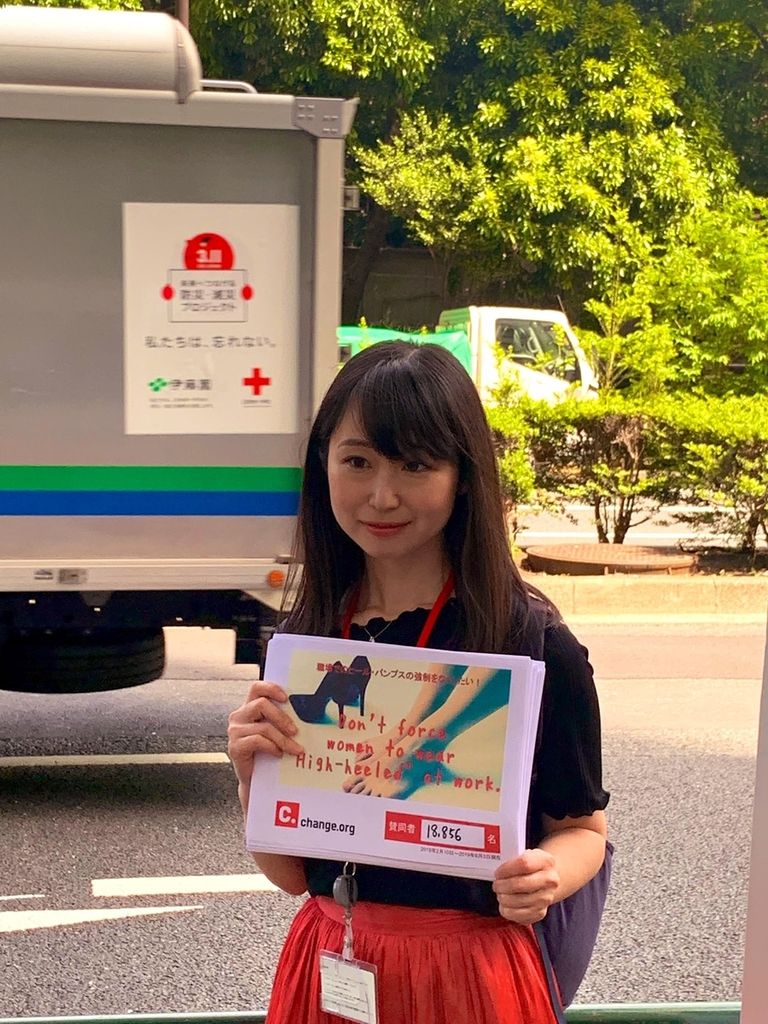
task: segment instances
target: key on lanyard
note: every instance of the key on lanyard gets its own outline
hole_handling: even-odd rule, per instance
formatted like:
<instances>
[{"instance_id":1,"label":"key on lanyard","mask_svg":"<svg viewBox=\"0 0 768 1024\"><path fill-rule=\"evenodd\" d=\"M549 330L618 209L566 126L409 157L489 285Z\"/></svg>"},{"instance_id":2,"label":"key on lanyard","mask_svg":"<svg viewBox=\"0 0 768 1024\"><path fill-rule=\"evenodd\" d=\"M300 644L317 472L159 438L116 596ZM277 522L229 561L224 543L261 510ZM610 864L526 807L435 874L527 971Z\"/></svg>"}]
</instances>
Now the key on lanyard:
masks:
<instances>
[{"instance_id":1,"label":"key on lanyard","mask_svg":"<svg viewBox=\"0 0 768 1024\"><path fill-rule=\"evenodd\" d=\"M342 954L344 960L353 960L353 952L352 911L358 897L358 885L355 877L356 865L346 862L342 872L335 880L333 886L333 898L344 910L344 922L345 930Z\"/></svg>"}]
</instances>

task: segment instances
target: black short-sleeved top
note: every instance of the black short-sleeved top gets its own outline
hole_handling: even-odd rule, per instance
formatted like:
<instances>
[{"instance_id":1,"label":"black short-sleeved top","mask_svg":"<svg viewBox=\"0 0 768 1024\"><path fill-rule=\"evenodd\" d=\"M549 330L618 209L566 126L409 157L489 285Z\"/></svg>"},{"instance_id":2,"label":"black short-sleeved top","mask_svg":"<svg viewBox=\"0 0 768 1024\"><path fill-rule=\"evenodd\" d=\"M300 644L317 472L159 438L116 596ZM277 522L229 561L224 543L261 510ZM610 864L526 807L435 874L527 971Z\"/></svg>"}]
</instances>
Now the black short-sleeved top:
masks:
<instances>
[{"instance_id":1,"label":"black short-sleeved top","mask_svg":"<svg viewBox=\"0 0 768 1024\"><path fill-rule=\"evenodd\" d=\"M546 623L543 656L546 666L541 712L538 748L535 756L529 810L531 844L541 839L541 815L557 818L584 816L605 808L610 795L603 789L599 708L587 652L561 620ZM498 914L498 904L489 882L408 870L358 864L356 873L361 900L417 907L470 910L486 915ZM447 650L460 650L457 638L461 632L459 603L452 598L441 612L428 643L430 647ZM414 647L429 612L425 608L404 612L386 628L384 642ZM333 883L342 870L342 863L306 857L304 862L309 894L331 896ZM353 623L350 638L354 640L369 640L368 632ZM386 626L385 619L373 619L366 624L374 635ZM533 653L518 646L507 653Z\"/></svg>"}]
</instances>

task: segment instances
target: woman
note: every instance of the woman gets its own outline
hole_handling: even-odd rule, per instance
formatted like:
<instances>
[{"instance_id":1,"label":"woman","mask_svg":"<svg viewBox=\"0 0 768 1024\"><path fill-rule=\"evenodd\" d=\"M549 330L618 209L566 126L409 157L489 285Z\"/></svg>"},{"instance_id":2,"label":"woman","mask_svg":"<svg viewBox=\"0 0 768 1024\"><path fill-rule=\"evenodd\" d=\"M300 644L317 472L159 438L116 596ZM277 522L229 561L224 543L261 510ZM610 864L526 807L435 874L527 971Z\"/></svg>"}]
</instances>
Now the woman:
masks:
<instances>
[{"instance_id":1,"label":"woman","mask_svg":"<svg viewBox=\"0 0 768 1024\"><path fill-rule=\"evenodd\" d=\"M602 789L599 711L587 655L550 606L528 590L512 561L491 435L473 382L453 356L438 346L391 342L369 348L344 365L323 400L309 437L298 526L297 554L304 566L295 603L283 627L289 632L466 651L542 655L547 667L529 811L530 850L498 867L494 883L364 865L356 867L360 902L355 910L355 957L377 966L381 1024L442 1024L449 1019L476 1024L550 1024L557 1019L532 925L544 918L549 907L583 887L599 870L605 857L607 793ZM340 1019L319 1010L319 950L341 951L343 938L342 910L329 898L342 865L315 859L254 854L261 871L285 892L311 894L293 922L279 963L268 1016L269 1024L329 1024ZM281 688L266 681L253 684L245 703L230 716L230 755L238 778L240 803L246 809L255 752L300 754L300 736L281 706L287 698Z\"/></svg>"}]
</instances>

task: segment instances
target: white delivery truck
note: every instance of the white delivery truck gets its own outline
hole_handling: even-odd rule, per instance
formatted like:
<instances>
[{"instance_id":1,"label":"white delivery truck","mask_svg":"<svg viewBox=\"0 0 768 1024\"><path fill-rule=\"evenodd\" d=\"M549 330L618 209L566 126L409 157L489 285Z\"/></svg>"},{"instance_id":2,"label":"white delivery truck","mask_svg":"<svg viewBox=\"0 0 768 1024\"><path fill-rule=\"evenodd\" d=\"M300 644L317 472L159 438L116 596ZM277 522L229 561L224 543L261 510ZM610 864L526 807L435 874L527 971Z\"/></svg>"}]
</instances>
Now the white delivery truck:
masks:
<instances>
[{"instance_id":1,"label":"white delivery truck","mask_svg":"<svg viewBox=\"0 0 768 1024\"><path fill-rule=\"evenodd\" d=\"M143 683L161 675L164 662L163 626L185 624L235 628L237 660L258 661L284 582L298 500L301 444L314 408L336 370L342 246L343 149L356 107L352 101L257 94L248 84L204 82L194 42L179 22L163 14L9 7L0 9L0 546L0 689L48 692L93 691Z\"/></svg>"},{"instance_id":2,"label":"white delivery truck","mask_svg":"<svg viewBox=\"0 0 768 1024\"><path fill-rule=\"evenodd\" d=\"M596 375L565 314L556 310L509 307L473 306L444 310L440 315L437 331L464 332L468 338L472 364L472 375L482 396L487 399L503 373L511 370L518 379L522 390L535 399L554 401L568 393L581 397L595 397L598 385Z\"/></svg>"},{"instance_id":3,"label":"white delivery truck","mask_svg":"<svg viewBox=\"0 0 768 1024\"><path fill-rule=\"evenodd\" d=\"M509 376L517 380L523 392L536 400L554 402L571 395L580 398L596 397L598 389L597 377L565 314L554 310L511 307L470 306L442 311L435 332L407 332L363 324L338 328L339 358L341 363L370 345L389 340L400 339L441 345L453 353L472 377L484 402L492 402L494 391L502 379Z\"/></svg>"}]
</instances>

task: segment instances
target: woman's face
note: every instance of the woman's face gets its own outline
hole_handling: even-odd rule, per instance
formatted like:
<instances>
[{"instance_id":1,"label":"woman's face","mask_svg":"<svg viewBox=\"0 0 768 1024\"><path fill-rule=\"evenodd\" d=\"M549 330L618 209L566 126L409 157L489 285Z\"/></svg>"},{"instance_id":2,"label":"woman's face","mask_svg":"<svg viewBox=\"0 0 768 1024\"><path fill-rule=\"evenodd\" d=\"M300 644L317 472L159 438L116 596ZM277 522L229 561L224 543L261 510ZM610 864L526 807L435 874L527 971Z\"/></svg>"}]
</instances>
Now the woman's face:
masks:
<instances>
[{"instance_id":1,"label":"woman's face","mask_svg":"<svg viewBox=\"0 0 768 1024\"><path fill-rule=\"evenodd\" d=\"M443 547L443 531L453 510L458 484L458 469L454 463L423 456L420 462L415 455L413 461L391 460L376 451L366 437L354 413L347 410L330 439L327 469L332 509L339 526L370 558L413 559Z\"/></svg>"}]
</instances>

